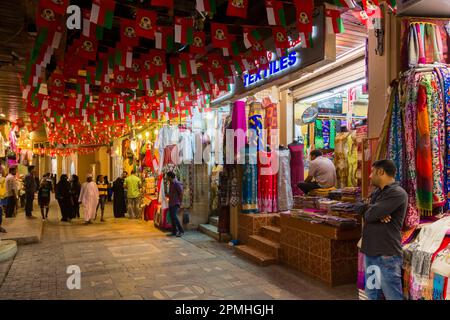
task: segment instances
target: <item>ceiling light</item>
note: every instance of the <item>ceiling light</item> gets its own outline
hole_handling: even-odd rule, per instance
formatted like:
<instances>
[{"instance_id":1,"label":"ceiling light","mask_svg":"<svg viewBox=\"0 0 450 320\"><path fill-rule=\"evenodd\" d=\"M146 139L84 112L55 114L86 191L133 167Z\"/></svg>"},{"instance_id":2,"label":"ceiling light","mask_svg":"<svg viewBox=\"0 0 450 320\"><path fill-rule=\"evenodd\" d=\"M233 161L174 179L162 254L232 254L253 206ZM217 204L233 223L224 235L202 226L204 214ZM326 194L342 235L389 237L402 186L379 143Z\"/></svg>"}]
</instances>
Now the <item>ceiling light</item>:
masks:
<instances>
[{"instance_id":1,"label":"ceiling light","mask_svg":"<svg viewBox=\"0 0 450 320\"><path fill-rule=\"evenodd\" d=\"M3 113L0 113L0 117L4 118L5 117L7 116Z\"/></svg>"}]
</instances>

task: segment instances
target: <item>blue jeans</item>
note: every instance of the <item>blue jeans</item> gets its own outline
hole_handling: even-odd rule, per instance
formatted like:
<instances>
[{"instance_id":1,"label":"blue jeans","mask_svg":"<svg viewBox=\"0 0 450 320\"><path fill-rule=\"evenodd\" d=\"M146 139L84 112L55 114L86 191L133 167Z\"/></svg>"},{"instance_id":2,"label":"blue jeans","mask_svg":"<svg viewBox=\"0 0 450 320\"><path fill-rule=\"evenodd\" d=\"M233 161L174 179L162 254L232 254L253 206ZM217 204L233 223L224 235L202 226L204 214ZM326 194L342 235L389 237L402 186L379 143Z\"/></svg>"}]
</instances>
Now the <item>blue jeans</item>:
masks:
<instances>
[{"instance_id":1,"label":"blue jeans","mask_svg":"<svg viewBox=\"0 0 450 320\"><path fill-rule=\"evenodd\" d=\"M402 283L402 272L401 274L403 260L401 256L369 256L365 255L365 292L369 300L381 300L383 296L387 300L403 300Z\"/></svg>"},{"instance_id":2,"label":"blue jeans","mask_svg":"<svg viewBox=\"0 0 450 320\"><path fill-rule=\"evenodd\" d=\"M177 214L178 213L179 205L177 205L169 207L169 212L171 220L172 230L172 234L175 235L178 233L184 233L184 230L182 226L179 221Z\"/></svg>"}]
</instances>

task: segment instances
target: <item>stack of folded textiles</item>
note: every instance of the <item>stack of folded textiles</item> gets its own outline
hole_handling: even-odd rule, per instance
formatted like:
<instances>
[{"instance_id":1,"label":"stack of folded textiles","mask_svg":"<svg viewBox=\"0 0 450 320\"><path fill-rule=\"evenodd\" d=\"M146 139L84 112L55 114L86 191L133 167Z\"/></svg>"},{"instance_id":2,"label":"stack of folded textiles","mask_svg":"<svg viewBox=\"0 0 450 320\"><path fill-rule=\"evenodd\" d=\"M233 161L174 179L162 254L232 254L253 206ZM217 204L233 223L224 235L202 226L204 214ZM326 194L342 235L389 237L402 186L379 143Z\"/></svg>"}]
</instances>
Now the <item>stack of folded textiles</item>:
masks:
<instances>
[{"instance_id":1,"label":"stack of folded textiles","mask_svg":"<svg viewBox=\"0 0 450 320\"><path fill-rule=\"evenodd\" d=\"M330 210L334 212L347 213L351 213L355 212L355 206L353 203L345 202L339 202L331 206Z\"/></svg>"},{"instance_id":2,"label":"stack of folded textiles","mask_svg":"<svg viewBox=\"0 0 450 320\"><path fill-rule=\"evenodd\" d=\"M303 204L302 202L303 208L317 208L317 203L319 199L321 199L320 197L310 196L305 196L303 199Z\"/></svg>"},{"instance_id":3,"label":"stack of folded textiles","mask_svg":"<svg viewBox=\"0 0 450 320\"><path fill-rule=\"evenodd\" d=\"M305 197L303 196L294 196L293 199L294 202L293 207L295 209L299 209L303 208L303 202Z\"/></svg>"},{"instance_id":4,"label":"stack of folded textiles","mask_svg":"<svg viewBox=\"0 0 450 320\"><path fill-rule=\"evenodd\" d=\"M338 203L338 201L334 200L326 199L328 198L322 198L324 199L319 199L317 205L318 205L318 209L321 209L326 210L327 213L331 211L331 206Z\"/></svg>"},{"instance_id":5,"label":"stack of folded textiles","mask_svg":"<svg viewBox=\"0 0 450 320\"><path fill-rule=\"evenodd\" d=\"M361 200L361 189L358 187L347 187L343 189L342 190L342 196L341 201L350 202L356 202Z\"/></svg>"},{"instance_id":6,"label":"stack of folded textiles","mask_svg":"<svg viewBox=\"0 0 450 320\"><path fill-rule=\"evenodd\" d=\"M328 197L328 198L332 200L341 201L342 195L342 189L338 189L336 190L330 191Z\"/></svg>"},{"instance_id":7,"label":"stack of folded textiles","mask_svg":"<svg viewBox=\"0 0 450 320\"><path fill-rule=\"evenodd\" d=\"M356 228L357 224L357 220L350 218L345 218L328 215L325 215L313 214L306 218L309 218L311 223L322 223L341 229L352 229Z\"/></svg>"}]
</instances>

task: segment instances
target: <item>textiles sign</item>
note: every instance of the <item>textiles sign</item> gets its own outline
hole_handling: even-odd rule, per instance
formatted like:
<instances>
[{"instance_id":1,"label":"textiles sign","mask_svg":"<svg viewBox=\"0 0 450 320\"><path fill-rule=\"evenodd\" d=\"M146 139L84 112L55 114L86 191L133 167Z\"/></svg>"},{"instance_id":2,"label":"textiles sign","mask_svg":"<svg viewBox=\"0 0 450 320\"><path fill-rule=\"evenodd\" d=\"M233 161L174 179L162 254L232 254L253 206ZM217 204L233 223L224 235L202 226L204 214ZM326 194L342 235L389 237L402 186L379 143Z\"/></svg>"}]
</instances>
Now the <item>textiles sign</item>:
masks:
<instances>
[{"instance_id":1,"label":"textiles sign","mask_svg":"<svg viewBox=\"0 0 450 320\"><path fill-rule=\"evenodd\" d=\"M261 70L255 74L244 74L244 87L247 88L252 85L257 84L271 77L284 73L288 72L298 64L300 60L298 56L298 51L293 51L288 54L288 56L284 56L279 59L270 62L268 69Z\"/></svg>"}]
</instances>

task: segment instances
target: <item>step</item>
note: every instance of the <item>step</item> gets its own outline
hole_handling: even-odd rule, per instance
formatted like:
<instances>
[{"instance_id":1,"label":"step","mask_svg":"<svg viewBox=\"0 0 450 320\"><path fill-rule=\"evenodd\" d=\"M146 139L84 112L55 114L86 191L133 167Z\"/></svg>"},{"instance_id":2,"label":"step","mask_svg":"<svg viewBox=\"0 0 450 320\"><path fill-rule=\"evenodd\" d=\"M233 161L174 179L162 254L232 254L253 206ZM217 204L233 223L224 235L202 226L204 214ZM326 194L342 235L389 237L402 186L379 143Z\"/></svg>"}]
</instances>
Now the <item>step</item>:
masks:
<instances>
[{"instance_id":1,"label":"step","mask_svg":"<svg viewBox=\"0 0 450 320\"><path fill-rule=\"evenodd\" d=\"M0 243L0 262L9 261L7 260L13 259L17 252L17 242L12 240L1 240Z\"/></svg>"},{"instance_id":2,"label":"step","mask_svg":"<svg viewBox=\"0 0 450 320\"><path fill-rule=\"evenodd\" d=\"M276 258L280 257L279 256L281 246L279 242L276 242L262 236L256 235L252 235L250 236L249 237L248 244L253 247L266 254L267 255L272 256Z\"/></svg>"},{"instance_id":3,"label":"step","mask_svg":"<svg viewBox=\"0 0 450 320\"><path fill-rule=\"evenodd\" d=\"M280 242L281 228L279 227L273 226L267 225L269 226L263 226L261 229L261 235L268 239L278 243Z\"/></svg>"},{"instance_id":4,"label":"step","mask_svg":"<svg viewBox=\"0 0 450 320\"><path fill-rule=\"evenodd\" d=\"M43 224L42 219L38 218L34 219L29 219L25 218L24 214L20 212L20 216L13 218L4 218L3 221L2 227L6 229L8 233L0 233L0 237L2 241L7 240L12 240L16 241L18 245L23 245L30 244L39 243L41 239L43 230Z\"/></svg>"},{"instance_id":5,"label":"step","mask_svg":"<svg viewBox=\"0 0 450 320\"><path fill-rule=\"evenodd\" d=\"M199 231L218 241L223 242L228 242L231 240L231 236L229 234L221 233L218 232L218 228L216 226L209 224L200 224L199 227Z\"/></svg>"},{"instance_id":6,"label":"step","mask_svg":"<svg viewBox=\"0 0 450 320\"><path fill-rule=\"evenodd\" d=\"M217 216L211 216L209 219L209 224L214 225L212 226L218 227L219 219L219 217Z\"/></svg>"},{"instance_id":7,"label":"step","mask_svg":"<svg viewBox=\"0 0 450 320\"><path fill-rule=\"evenodd\" d=\"M271 220L271 225L276 227L280 227L280 216L278 215L274 215Z\"/></svg>"},{"instance_id":8,"label":"step","mask_svg":"<svg viewBox=\"0 0 450 320\"><path fill-rule=\"evenodd\" d=\"M277 258L274 257L266 254L260 251L255 248L248 245L237 245L239 246L235 246L235 253L242 255L256 263L262 266L267 266L273 264L277 264L278 262Z\"/></svg>"}]
</instances>

